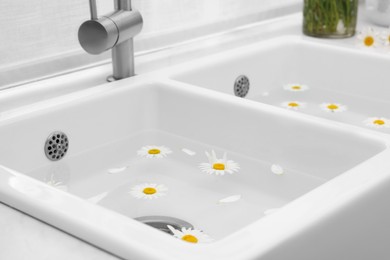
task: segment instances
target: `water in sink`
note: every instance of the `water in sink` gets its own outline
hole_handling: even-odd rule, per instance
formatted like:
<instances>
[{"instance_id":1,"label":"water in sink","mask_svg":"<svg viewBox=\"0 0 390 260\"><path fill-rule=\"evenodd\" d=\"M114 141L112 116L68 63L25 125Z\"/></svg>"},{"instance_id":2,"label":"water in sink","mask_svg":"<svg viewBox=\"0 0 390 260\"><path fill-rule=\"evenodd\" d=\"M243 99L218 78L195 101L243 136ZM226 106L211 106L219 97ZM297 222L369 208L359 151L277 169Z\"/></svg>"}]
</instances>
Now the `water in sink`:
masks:
<instances>
[{"instance_id":1,"label":"water in sink","mask_svg":"<svg viewBox=\"0 0 390 260\"><path fill-rule=\"evenodd\" d=\"M94 100L40 116L30 118L2 128L3 142L15 140L14 150L18 158L3 147L3 164L72 194L120 213L131 218L160 215L180 218L203 230L215 239L222 238L263 217L271 210L279 208L374 155L384 149L384 145L358 134L352 134L315 123L303 122L289 115L279 115L273 111L259 112L241 107L235 109L231 102L216 101L214 97L188 92L181 93L163 85L135 88L132 95L110 96ZM38 140L43 140L46 133L62 128L68 134L70 147L65 159L49 164L43 154L29 150L43 151ZM210 162L205 153L211 154L214 149L219 160L227 153L227 159L236 162L240 167L233 167L235 172L222 175L210 174L202 171L200 164ZM145 184L160 184L168 190L161 192L165 195L151 200L134 197L131 192L134 187ZM139 157L138 151L148 145L165 146L172 152L160 159ZM219 202L232 196L240 199L229 203ZM40 122L31 132L24 132L34 122Z\"/></svg>"},{"instance_id":2,"label":"water in sink","mask_svg":"<svg viewBox=\"0 0 390 260\"><path fill-rule=\"evenodd\" d=\"M265 216L268 210L279 208L303 194L326 182L325 178L313 176L302 172L286 169L282 175L275 174L272 170L272 162L265 162L229 151L227 158L239 164L239 171L232 174L226 173L222 176L203 172L198 165L209 161L204 152L215 150L218 158L222 158L224 150L175 135L159 131L146 131L146 132L99 147L77 155L68 159L65 164L46 165L27 174L59 188L132 218L147 216L170 216L185 220L208 233L213 239L219 239ZM143 184L155 184L162 185L168 189L161 192L162 196L154 199L139 199L130 192L135 186ZM143 157L136 154L144 146L161 144L173 152L160 159ZM238 199L231 202L219 202L224 199L236 195L240 195ZM191 155L182 151L184 148L195 153Z\"/></svg>"},{"instance_id":3,"label":"water in sink","mask_svg":"<svg viewBox=\"0 0 390 260\"><path fill-rule=\"evenodd\" d=\"M346 48L336 47L306 40L298 37L282 37L209 57L173 69L169 72L164 72L164 75L169 74L172 79L230 94L233 94L233 86L237 76L246 75L251 83L250 90L246 98L280 107L286 107L292 110L376 130L385 133L390 133L390 105L389 101L390 93L386 79L387 71L390 66L390 60L387 54L370 53L351 45ZM307 87L304 91L289 91L284 88L293 84L303 85ZM289 107L288 104L298 102L301 107ZM335 105L340 109L332 110L326 108L330 105Z\"/></svg>"},{"instance_id":4,"label":"water in sink","mask_svg":"<svg viewBox=\"0 0 390 260\"><path fill-rule=\"evenodd\" d=\"M171 254L177 252L188 253L188 245L138 223L132 219L147 216L167 216L185 220L206 233L218 243L248 229L251 224L274 219L276 224L266 226L271 230L285 229L283 225L297 221L302 224L302 216L318 213L317 209L310 211L311 207L319 207L342 191L349 192L345 185L360 185L365 179L363 168L373 170L382 162L383 153L387 153L387 140L360 129L332 125L328 122L225 95L215 96L212 91L187 86L174 81L140 83L128 86L124 80L89 93L52 100L5 115L0 122L0 191L2 201L96 245L130 259L159 259L169 245ZM69 150L61 161L51 162L46 158L44 150L45 141L52 131L63 131L69 138ZM204 163L211 163L205 154L214 151L219 160L227 153L227 159L232 161L232 174L204 173ZM146 158L139 154L143 147L154 145L165 155L162 159ZM311 203L303 202L304 207L292 207L295 213L283 215L282 222L277 221L288 206L305 198ZM313 196L323 186L331 187L331 194ZM238 239L245 244L255 240ZM157 256L151 254L150 248L156 249ZM150 189L145 193L145 188L156 188L154 193ZM227 252L222 243L223 252Z\"/></svg>"}]
</instances>

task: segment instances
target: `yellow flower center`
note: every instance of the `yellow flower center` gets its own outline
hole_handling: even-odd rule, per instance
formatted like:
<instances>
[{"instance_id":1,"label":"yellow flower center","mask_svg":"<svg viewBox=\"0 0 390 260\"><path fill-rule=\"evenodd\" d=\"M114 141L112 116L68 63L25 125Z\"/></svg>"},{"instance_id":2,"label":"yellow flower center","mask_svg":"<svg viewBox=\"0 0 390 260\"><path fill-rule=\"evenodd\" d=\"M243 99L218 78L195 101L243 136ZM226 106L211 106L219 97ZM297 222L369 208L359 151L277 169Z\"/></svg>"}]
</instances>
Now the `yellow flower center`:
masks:
<instances>
[{"instance_id":1,"label":"yellow flower center","mask_svg":"<svg viewBox=\"0 0 390 260\"><path fill-rule=\"evenodd\" d=\"M198 243L198 240L195 236L191 235L186 235L182 237L182 241L183 240L190 243Z\"/></svg>"},{"instance_id":2,"label":"yellow flower center","mask_svg":"<svg viewBox=\"0 0 390 260\"><path fill-rule=\"evenodd\" d=\"M213 169L216 170L225 170L225 165L222 163L214 163L213 165Z\"/></svg>"},{"instance_id":3,"label":"yellow flower center","mask_svg":"<svg viewBox=\"0 0 390 260\"><path fill-rule=\"evenodd\" d=\"M143 193L147 195L151 195L156 193L157 191L155 188L151 187L146 187L148 188L144 188Z\"/></svg>"},{"instance_id":4,"label":"yellow flower center","mask_svg":"<svg viewBox=\"0 0 390 260\"><path fill-rule=\"evenodd\" d=\"M301 88L301 86L296 86L298 85L290 87L294 90L300 90Z\"/></svg>"},{"instance_id":5,"label":"yellow flower center","mask_svg":"<svg viewBox=\"0 0 390 260\"><path fill-rule=\"evenodd\" d=\"M383 120L378 119L372 122L375 124L378 125L384 125L385 123L385 121Z\"/></svg>"},{"instance_id":6,"label":"yellow flower center","mask_svg":"<svg viewBox=\"0 0 390 260\"><path fill-rule=\"evenodd\" d=\"M299 107L299 104L295 102L292 102L287 104L289 105L287 106L292 107Z\"/></svg>"},{"instance_id":7,"label":"yellow flower center","mask_svg":"<svg viewBox=\"0 0 390 260\"><path fill-rule=\"evenodd\" d=\"M158 149L150 149L148 152L148 153L154 155L159 154L162 152Z\"/></svg>"},{"instance_id":8,"label":"yellow flower center","mask_svg":"<svg viewBox=\"0 0 390 260\"><path fill-rule=\"evenodd\" d=\"M330 104L326 107L331 110L335 110L339 108L337 105L333 104Z\"/></svg>"},{"instance_id":9,"label":"yellow flower center","mask_svg":"<svg viewBox=\"0 0 390 260\"><path fill-rule=\"evenodd\" d=\"M390 44L390 34L388 37L388 41Z\"/></svg>"},{"instance_id":10,"label":"yellow flower center","mask_svg":"<svg viewBox=\"0 0 390 260\"><path fill-rule=\"evenodd\" d=\"M374 38L371 36L367 36L364 38L364 42L365 46L369 47L373 45L374 43Z\"/></svg>"}]
</instances>

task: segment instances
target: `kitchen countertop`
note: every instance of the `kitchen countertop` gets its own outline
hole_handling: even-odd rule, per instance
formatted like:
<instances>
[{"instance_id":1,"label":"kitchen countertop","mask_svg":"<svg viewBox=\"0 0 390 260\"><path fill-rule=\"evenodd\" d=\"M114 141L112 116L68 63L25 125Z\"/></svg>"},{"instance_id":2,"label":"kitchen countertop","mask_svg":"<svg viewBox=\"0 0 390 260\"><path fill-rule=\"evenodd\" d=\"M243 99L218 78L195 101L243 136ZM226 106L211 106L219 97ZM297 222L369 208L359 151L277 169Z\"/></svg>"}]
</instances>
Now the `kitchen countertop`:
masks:
<instances>
[{"instance_id":1,"label":"kitchen countertop","mask_svg":"<svg viewBox=\"0 0 390 260\"><path fill-rule=\"evenodd\" d=\"M70 259L74 260L83 259L106 260L121 259L115 256L51 226L25 214L4 204L0 203L0 259L30 260L35 259L43 260L48 259ZM260 22L202 38L145 55L139 54L136 59L137 71L141 74L160 68L177 64L196 57L203 56L220 51L228 50L246 44L268 39L280 35L290 34L301 35L301 14L297 13L272 20ZM28 86L21 86L4 92L0 99L0 110L3 114L18 107L28 105L46 98L69 93L94 86L105 82L105 75L109 75L111 68L109 63L104 65L42 81L33 83ZM350 44L354 39L342 40L341 44ZM365 19L361 19L360 23L366 23ZM31 85L40 86L32 89Z\"/></svg>"}]
</instances>

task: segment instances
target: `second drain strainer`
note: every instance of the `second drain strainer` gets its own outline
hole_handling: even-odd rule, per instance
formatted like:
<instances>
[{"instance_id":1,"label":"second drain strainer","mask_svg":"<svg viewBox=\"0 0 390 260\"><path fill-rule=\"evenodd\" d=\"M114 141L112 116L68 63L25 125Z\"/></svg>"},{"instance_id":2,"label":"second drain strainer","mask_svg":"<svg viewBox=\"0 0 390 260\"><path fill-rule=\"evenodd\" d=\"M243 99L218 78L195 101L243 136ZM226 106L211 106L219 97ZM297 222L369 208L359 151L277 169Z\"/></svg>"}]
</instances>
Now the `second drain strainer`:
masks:
<instances>
[{"instance_id":1,"label":"second drain strainer","mask_svg":"<svg viewBox=\"0 0 390 260\"><path fill-rule=\"evenodd\" d=\"M250 86L250 82L248 77L244 75L239 75L241 76L237 77L234 83L234 93L236 96L244 98L247 95L249 91Z\"/></svg>"}]
</instances>

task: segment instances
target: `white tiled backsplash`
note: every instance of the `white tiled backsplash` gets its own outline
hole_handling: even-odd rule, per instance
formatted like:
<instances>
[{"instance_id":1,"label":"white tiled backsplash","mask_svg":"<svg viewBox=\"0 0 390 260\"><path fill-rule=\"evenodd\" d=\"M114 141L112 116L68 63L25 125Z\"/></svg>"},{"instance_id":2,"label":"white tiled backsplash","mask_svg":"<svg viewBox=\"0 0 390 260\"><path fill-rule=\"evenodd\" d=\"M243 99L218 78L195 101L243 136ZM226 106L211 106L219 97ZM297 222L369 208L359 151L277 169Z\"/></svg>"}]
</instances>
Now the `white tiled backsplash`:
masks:
<instances>
[{"instance_id":1,"label":"white tiled backsplash","mask_svg":"<svg viewBox=\"0 0 390 260\"><path fill-rule=\"evenodd\" d=\"M83 65L109 57L109 53L100 57L91 57L83 52L78 43L77 34L79 25L89 17L89 0L68 0L64 1L42 0L0 0L0 88L5 85L39 75L34 75L34 70L28 70L22 75L10 77L14 72L27 67L33 67L51 62L51 73ZM159 48L173 43L210 33L245 23L272 17L275 9L285 6L291 6L303 0L133 0L133 7L142 13L144 20L144 26L141 35L137 36L135 43L136 51L143 51L155 48ZM100 15L110 12L113 7L113 0L98 0L98 9ZM66 67L62 67L61 61L71 56L79 58L69 63ZM53 64L53 60L59 61Z\"/></svg>"}]
</instances>

